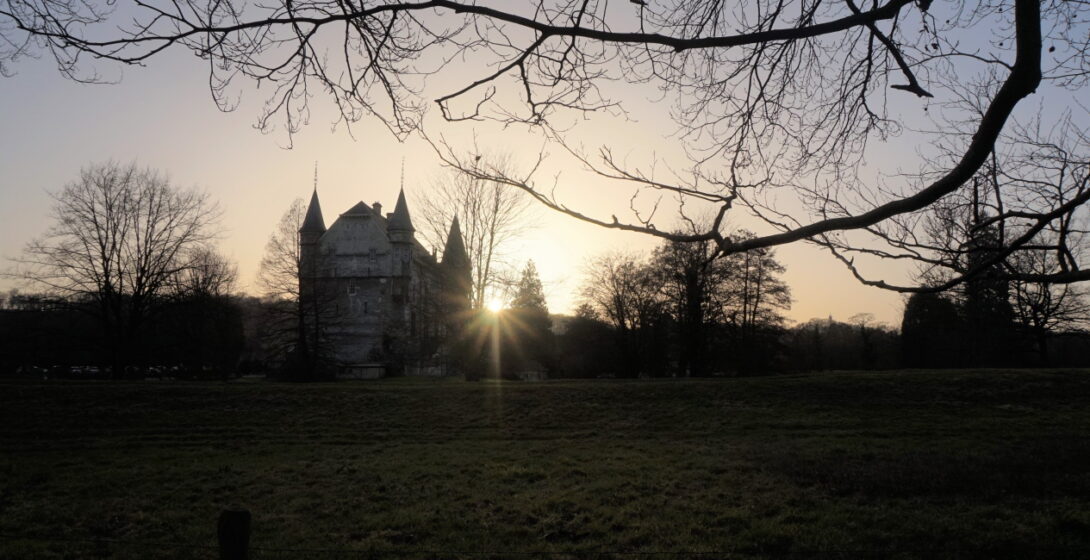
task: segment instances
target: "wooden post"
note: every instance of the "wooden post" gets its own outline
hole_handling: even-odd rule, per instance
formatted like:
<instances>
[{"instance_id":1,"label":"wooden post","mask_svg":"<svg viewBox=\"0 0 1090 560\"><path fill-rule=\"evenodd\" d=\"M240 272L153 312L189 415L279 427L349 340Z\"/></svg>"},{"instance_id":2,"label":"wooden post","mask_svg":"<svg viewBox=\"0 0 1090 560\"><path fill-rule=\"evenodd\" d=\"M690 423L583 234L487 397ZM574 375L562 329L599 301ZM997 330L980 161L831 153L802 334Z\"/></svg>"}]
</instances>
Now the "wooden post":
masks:
<instances>
[{"instance_id":1,"label":"wooden post","mask_svg":"<svg viewBox=\"0 0 1090 560\"><path fill-rule=\"evenodd\" d=\"M218 536L220 555L221 560L247 560L251 521L251 513L246 509L222 510L218 522Z\"/></svg>"}]
</instances>

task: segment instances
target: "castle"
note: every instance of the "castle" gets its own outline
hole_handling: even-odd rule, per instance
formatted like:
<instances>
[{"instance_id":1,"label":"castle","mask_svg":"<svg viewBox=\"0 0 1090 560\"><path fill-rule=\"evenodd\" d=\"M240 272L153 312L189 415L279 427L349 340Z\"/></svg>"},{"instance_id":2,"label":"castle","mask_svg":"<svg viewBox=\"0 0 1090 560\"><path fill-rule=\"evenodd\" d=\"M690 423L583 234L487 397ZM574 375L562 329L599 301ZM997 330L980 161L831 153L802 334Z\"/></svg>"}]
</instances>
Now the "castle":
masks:
<instances>
[{"instance_id":1,"label":"castle","mask_svg":"<svg viewBox=\"0 0 1090 560\"><path fill-rule=\"evenodd\" d=\"M393 212L383 215L380 203L369 205L361 201L343 213L326 229L316 187L299 231L300 251L300 303L310 324L308 330L321 334L312 338L320 353L333 360L338 378L378 377L390 374L444 375L450 372L443 357L453 317L469 308L470 264L456 216L450 228L441 261L417 242L403 188L400 192Z\"/></svg>"}]
</instances>

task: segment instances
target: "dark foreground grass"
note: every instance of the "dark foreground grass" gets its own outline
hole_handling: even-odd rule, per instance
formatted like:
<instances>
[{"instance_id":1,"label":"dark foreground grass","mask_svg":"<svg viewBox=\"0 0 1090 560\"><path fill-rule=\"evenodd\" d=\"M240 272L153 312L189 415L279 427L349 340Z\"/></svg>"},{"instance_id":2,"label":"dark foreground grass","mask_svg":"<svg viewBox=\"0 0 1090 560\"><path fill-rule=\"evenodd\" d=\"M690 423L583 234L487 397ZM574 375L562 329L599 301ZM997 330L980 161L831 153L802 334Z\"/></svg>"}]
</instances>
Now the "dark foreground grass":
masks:
<instances>
[{"instance_id":1,"label":"dark foreground grass","mask_svg":"<svg viewBox=\"0 0 1090 560\"><path fill-rule=\"evenodd\" d=\"M1070 370L860 373L701 381L478 383L401 380L316 385L147 383L0 383L0 557L215 558L215 517L224 507L241 506L253 511L253 558L676 558L825 557L1090 558L1090 373Z\"/></svg>"}]
</instances>

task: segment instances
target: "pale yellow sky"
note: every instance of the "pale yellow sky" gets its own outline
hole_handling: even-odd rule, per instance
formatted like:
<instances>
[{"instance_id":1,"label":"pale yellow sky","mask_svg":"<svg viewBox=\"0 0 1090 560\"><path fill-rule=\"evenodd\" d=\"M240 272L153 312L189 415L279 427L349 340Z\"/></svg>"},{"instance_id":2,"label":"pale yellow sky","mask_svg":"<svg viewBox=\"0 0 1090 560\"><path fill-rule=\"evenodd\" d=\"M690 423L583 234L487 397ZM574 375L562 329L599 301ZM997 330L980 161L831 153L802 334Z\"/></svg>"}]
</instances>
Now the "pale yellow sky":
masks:
<instances>
[{"instance_id":1,"label":"pale yellow sky","mask_svg":"<svg viewBox=\"0 0 1090 560\"><path fill-rule=\"evenodd\" d=\"M415 138L399 144L381 125L366 120L354 125L351 137L342 127L332 131L328 100L316 95L311 123L293 137L290 151L284 133L263 134L252 128L265 97L262 91L244 90L237 111L222 114L210 99L200 62L180 54L167 54L145 68L128 69L117 85L83 85L61 79L46 61L25 61L14 78L0 79L0 101L4 125L0 133L0 257L15 257L28 240L46 230L50 201L45 191L54 190L76 177L81 166L110 159L133 161L168 172L176 183L209 191L223 209L221 249L238 263L242 289L251 289L266 240L292 199L309 196L315 161L319 167L319 190L327 222L358 201L381 202L392 209L400 182L401 160L405 161L405 184L411 199L444 172L428 145ZM517 243L515 260L535 259L553 312L569 312L575 305L584 262L595 255L609 250L649 251L660 241L643 235L609 231L543 209L537 210L536 227ZM861 286L833 258L805 244L778 248L795 301L788 317L797 321L830 316L844 320L858 313L873 313L878 320L899 326L902 304L900 295ZM627 212L629 193L580 170L558 166L539 175L547 186L558 171L557 193L573 206L602 218ZM636 110L635 121L594 128L584 137L589 147L618 137L633 148L628 161L645 168L649 153L665 159L676 158L676 147L660 136L669 123L654 117L641 120ZM499 136L485 125L470 132L441 130L457 143L469 143L474 133L483 150L501 146L526 162L536 156L541 141L516 130ZM635 109L653 107L654 103L638 100ZM746 220L737 217L731 223L747 227ZM549 162L560 161L557 149Z\"/></svg>"}]
</instances>

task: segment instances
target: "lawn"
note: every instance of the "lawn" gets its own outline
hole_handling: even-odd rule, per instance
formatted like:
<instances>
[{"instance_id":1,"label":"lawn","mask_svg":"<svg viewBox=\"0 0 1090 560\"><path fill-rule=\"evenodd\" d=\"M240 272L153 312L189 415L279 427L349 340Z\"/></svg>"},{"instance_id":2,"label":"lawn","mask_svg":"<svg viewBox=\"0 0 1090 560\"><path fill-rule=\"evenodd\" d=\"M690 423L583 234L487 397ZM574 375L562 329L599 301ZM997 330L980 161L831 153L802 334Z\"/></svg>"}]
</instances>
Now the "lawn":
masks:
<instances>
[{"instance_id":1,"label":"lawn","mask_svg":"<svg viewBox=\"0 0 1090 560\"><path fill-rule=\"evenodd\" d=\"M297 385L266 382L188 383L7 382L0 384L0 558L216 558L215 520L222 509L242 506L253 513L252 558L682 558L820 557L968 558L1090 558L1090 371L952 371L837 373L743 379L516 383L403 380Z\"/></svg>"}]
</instances>

